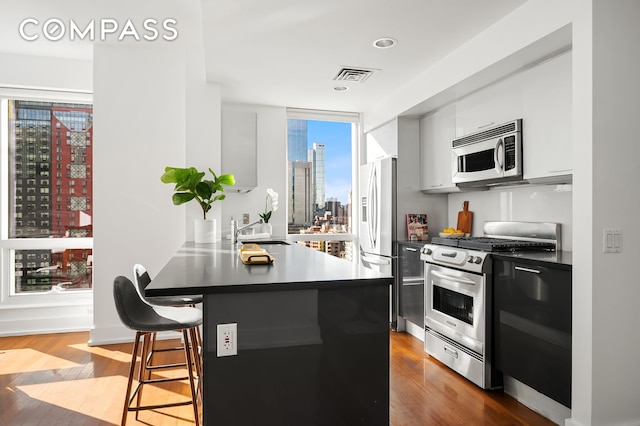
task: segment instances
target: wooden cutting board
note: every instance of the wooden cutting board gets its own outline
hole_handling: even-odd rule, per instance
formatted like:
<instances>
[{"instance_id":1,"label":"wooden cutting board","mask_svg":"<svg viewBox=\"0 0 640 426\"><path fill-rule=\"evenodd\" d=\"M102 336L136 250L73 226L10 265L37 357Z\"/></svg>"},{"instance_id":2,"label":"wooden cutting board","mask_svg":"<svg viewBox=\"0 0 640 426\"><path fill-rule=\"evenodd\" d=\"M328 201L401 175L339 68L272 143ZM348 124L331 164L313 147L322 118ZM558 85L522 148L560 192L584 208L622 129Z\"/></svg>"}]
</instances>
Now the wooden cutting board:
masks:
<instances>
[{"instance_id":1,"label":"wooden cutting board","mask_svg":"<svg viewBox=\"0 0 640 426\"><path fill-rule=\"evenodd\" d=\"M469 205L469 201L463 201L463 210L458 213L457 228L467 234L471 233L472 222L473 216L473 212L468 210Z\"/></svg>"}]
</instances>

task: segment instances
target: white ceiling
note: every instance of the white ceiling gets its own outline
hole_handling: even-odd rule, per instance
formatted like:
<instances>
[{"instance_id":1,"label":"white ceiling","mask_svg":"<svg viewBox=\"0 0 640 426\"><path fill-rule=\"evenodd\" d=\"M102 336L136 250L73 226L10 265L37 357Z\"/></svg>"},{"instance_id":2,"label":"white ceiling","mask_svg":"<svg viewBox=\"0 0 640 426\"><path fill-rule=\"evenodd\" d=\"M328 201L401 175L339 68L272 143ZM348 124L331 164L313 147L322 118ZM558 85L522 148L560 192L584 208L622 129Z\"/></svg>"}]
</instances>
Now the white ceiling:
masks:
<instances>
[{"instance_id":1,"label":"white ceiling","mask_svg":"<svg viewBox=\"0 0 640 426\"><path fill-rule=\"evenodd\" d=\"M26 43L17 36L17 26L25 17L34 17L43 21L51 17L86 22L90 19L115 18L120 21L129 18L140 19L145 16L179 16L177 28L183 33L202 24L202 29L207 80L221 84L223 101L343 111L361 111L385 98L456 48L523 4L525 0L318 0L201 0L177 1L73 0L52 2L47 0L0 1L0 51L91 59L91 43L62 41L53 43L42 40ZM332 79L344 66L376 70L365 82L336 82ZM399 42L392 49L376 49L371 44L380 37L393 37ZM341 93L333 90L336 85L346 85L350 89Z\"/></svg>"}]
</instances>

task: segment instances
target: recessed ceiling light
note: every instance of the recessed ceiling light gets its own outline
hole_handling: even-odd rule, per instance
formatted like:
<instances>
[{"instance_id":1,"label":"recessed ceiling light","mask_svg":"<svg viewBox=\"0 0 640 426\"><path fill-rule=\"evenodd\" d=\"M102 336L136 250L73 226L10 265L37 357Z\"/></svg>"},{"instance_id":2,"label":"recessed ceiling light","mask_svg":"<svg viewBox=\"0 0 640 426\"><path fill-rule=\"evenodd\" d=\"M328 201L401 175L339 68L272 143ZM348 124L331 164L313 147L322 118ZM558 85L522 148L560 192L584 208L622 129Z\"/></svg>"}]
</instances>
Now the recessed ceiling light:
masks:
<instances>
[{"instance_id":1,"label":"recessed ceiling light","mask_svg":"<svg viewBox=\"0 0 640 426\"><path fill-rule=\"evenodd\" d=\"M334 85L333 90L338 92L347 91L349 88L346 86L335 86Z\"/></svg>"},{"instance_id":2,"label":"recessed ceiling light","mask_svg":"<svg viewBox=\"0 0 640 426\"><path fill-rule=\"evenodd\" d=\"M377 48L384 49L390 48L395 46L397 44L397 40L394 39L389 37L385 37L378 39L373 42L373 46Z\"/></svg>"}]
</instances>

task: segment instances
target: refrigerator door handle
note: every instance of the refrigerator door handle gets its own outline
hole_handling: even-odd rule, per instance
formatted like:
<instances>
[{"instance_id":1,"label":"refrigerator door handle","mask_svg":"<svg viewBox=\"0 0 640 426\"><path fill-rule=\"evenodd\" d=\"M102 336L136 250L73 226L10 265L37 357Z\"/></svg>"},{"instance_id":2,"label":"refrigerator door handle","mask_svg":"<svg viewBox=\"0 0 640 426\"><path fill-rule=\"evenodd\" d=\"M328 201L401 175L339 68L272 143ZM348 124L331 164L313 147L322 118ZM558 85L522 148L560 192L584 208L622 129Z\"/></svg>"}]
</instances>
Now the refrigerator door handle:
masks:
<instances>
[{"instance_id":1,"label":"refrigerator door handle","mask_svg":"<svg viewBox=\"0 0 640 426\"><path fill-rule=\"evenodd\" d=\"M391 260L392 259L378 256L367 256L364 252L361 256L362 261L370 264L383 266L390 265L391 265Z\"/></svg>"},{"instance_id":2,"label":"refrigerator door handle","mask_svg":"<svg viewBox=\"0 0 640 426\"><path fill-rule=\"evenodd\" d=\"M375 248L377 243L377 235L378 223L379 219L378 215L377 178L376 168L373 166L370 177L368 189L369 194L369 219L368 223L369 229L369 237L372 248Z\"/></svg>"}]
</instances>

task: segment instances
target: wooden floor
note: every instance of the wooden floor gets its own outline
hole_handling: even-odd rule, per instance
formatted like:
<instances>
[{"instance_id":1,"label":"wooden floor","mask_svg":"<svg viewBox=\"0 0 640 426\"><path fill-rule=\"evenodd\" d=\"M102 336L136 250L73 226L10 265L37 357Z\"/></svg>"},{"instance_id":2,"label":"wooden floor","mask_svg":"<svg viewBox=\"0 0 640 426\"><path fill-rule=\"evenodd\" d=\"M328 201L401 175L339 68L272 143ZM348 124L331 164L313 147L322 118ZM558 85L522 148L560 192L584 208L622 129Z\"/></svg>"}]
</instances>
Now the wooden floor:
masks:
<instances>
[{"instance_id":1,"label":"wooden floor","mask_svg":"<svg viewBox=\"0 0 640 426\"><path fill-rule=\"evenodd\" d=\"M0 426L33 425L51 426L58 425L119 425L121 416L132 344L123 344L87 347L88 333L57 334L0 338ZM501 392L485 392L425 354L420 341L405 333L391 333L390 412L390 424L394 426L407 425L553 425L553 423L533 412ZM141 412L137 423L133 413L129 415L127 425L192 425L193 413L189 406L164 409L160 412ZM145 390L143 398L157 401L179 400L189 392L186 383L174 383L171 387ZM168 345L176 342L161 342Z\"/></svg>"}]
</instances>

